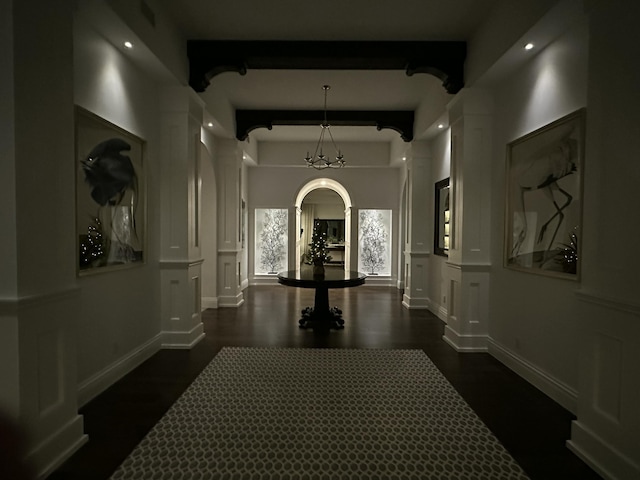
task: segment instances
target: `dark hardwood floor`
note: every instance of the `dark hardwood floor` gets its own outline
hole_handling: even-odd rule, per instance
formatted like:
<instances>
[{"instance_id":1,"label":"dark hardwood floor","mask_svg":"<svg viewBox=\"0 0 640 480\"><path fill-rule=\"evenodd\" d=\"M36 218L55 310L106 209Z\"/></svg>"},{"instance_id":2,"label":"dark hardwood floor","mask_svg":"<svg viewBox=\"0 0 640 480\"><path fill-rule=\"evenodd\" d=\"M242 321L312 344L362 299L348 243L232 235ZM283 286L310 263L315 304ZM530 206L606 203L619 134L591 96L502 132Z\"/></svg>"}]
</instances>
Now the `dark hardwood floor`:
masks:
<instances>
[{"instance_id":1,"label":"dark hardwood floor","mask_svg":"<svg viewBox=\"0 0 640 480\"><path fill-rule=\"evenodd\" d=\"M313 304L313 290L276 286L251 286L244 291L245 303L239 308L227 308L204 311L203 316L206 338L191 350L162 350L81 409L89 442L48 478L55 480L94 480L107 479L135 446L223 346L276 347L422 349L499 439L532 479L588 480L601 478L568 450L564 443L570 436L571 414L490 356L483 353L457 353L442 340L443 322L426 310L407 310L401 306L401 293L395 288L364 286L343 290L330 290L330 302L343 310L346 329L322 333L299 329L297 321L303 308Z\"/></svg>"}]
</instances>

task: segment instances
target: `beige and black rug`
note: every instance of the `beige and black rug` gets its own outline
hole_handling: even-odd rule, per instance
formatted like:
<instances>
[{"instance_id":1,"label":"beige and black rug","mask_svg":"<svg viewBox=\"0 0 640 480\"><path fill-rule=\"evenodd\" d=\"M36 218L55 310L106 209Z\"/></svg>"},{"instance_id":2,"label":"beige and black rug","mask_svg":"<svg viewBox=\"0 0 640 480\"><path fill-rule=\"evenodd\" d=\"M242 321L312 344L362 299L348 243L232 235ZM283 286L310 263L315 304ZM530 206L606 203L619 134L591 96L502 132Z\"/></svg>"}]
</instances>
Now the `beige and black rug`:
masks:
<instances>
[{"instance_id":1,"label":"beige and black rug","mask_svg":"<svg viewBox=\"0 0 640 480\"><path fill-rule=\"evenodd\" d=\"M329 480L498 479L527 479L521 468L421 350L384 350L223 348L117 470L111 479L191 479Z\"/></svg>"}]
</instances>

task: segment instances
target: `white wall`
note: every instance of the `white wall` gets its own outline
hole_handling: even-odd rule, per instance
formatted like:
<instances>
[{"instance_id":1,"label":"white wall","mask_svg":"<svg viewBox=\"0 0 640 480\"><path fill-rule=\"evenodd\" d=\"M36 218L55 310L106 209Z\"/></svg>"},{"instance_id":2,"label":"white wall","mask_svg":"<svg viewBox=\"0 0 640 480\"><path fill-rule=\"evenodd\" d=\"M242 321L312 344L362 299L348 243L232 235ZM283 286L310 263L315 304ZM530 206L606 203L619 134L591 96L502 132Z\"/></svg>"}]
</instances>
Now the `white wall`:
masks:
<instances>
[{"instance_id":1,"label":"white wall","mask_svg":"<svg viewBox=\"0 0 640 480\"><path fill-rule=\"evenodd\" d=\"M525 368L531 368L541 375L546 375L564 389L569 403L564 405L575 411L575 397L578 384L578 354L576 335L580 319L577 313L577 302L573 293L579 285L576 281L556 279L502 269L505 186L505 144L586 105L587 97L587 37L586 18L575 24L574 28L536 54L520 69L493 86L494 104L494 166L492 176L492 264L490 315L490 335L493 341L506 351L516 356Z\"/></svg>"},{"instance_id":2,"label":"white wall","mask_svg":"<svg viewBox=\"0 0 640 480\"><path fill-rule=\"evenodd\" d=\"M204 259L201 272L202 276L202 308L217 308L217 232L216 228L217 218L217 195L216 176L212 155L214 144L206 141L206 136L212 142L214 137L205 133L202 139L206 142L201 146L200 165L202 187L201 192L201 252ZM210 146L205 146L208 142Z\"/></svg>"},{"instance_id":3,"label":"white wall","mask_svg":"<svg viewBox=\"0 0 640 480\"><path fill-rule=\"evenodd\" d=\"M0 131L0 156L3 160L0 164L0 179L2 179L2 188L0 188L0 217L5 225L0 234L0 251L5 253L2 257L3 267L0 274L0 292L3 297L14 297L17 293L17 256L16 233L15 228L8 228L7 225L16 225L16 189L15 180L16 172L15 163L8 160L14 158L16 149L15 142L14 118L15 112L14 89L14 72L13 68L14 58L12 6L10 2L1 2L0 7L0 62L4 67L0 72L0 90L3 100L0 104L0 124L4 126Z\"/></svg>"},{"instance_id":4,"label":"white wall","mask_svg":"<svg viewBox=\"0 0 640 480\"><path fill-rule=\"evenodd\" d=\"M339 198L336 200L340 202L340 205L318 204L315 207L315 218L322 219L337 219L344 218L344 205L342 204L342 200Z\"/></svg>"},{"instance_id":5,"label":"white wall","mask_svg":"<svg viewBox=\"0 0 640 480\"><path fill-rule=\"evenodd\" d=\"M0 117L3 133L0 137L0 187L3 191L0 261L0 323L2 327L0 338L0 415L9 414L19 425L27 439L27 461L38 475L46 475L86 441L76 395L76 341L75 328L78 293L75 271L76 252L74 226L75 180L73 139L72 34L73 2L63 0L54 4L37 0L33 2L4 2L1 9L3 47L1 56L3 63L0 85L3 95Z\"/></svg>"},{"instance_id":6,"label":"white wall","mask_svg":"<svg viewBox=\"0 0 640 480\"><path fill-rule=\"evenodd\" d=\"M447 270L446 263L449 258L433 254L434 250L433 244L429 247L432 254L429 259L428 278L428 295L431 306L431 310L443 320L447 319L446 318L448 307L446 295L447 289ZM434 212L435 192L435 183L450 176L450 130L447 129L434 138L430 143L430 148L433 154L431 168L431 173L434 183L432 196L431 194L430 212ZM433 213L427 217L431 220L430 238L433 239L434 229Z\"/></svg>"},{"instance_id":7,"label":"white wall","mask_svg":"<svg viewBox=\"0 0 640 480\"><path fill-rule=\"evenodd\" d=\"M158 205L159 201L159 166L157 151L157 90L154 82L117 48L105 40L82 17L76 19L74 33L74 100L76 104L142 138L146 143L146 183L147 187L146 264L140 267L86 276L78 279L81 295L77 329L78 341L78 377L81 403L85 402L110 384L130 367L157 350L156 338L160 330L160 305L158 275L159 229Z\"/></svg>"},{"instance_id":8,"label":"white wall","mask_svg":"<svg viewBox=\"0 0 640 480\"><path fill-rule=\"evenodd\" d=\"M640 68L637 61L637 46L639 39L640 3L632 0L595 0L586 3L589 15L589 50L586 161L584 186L583 273L578 297L580 301L579 320L580 334L578 338L580 366L579 393L577 420L573 423L570 448L609 479L640 479L640 337L640 277L640 259L635 242L640 235L640 223L638 186L640 182L640 89Z\"/></svg>"},{"instance_id":9,"label":"white wall","mask_svg":"<svg viewBox=\"0 0 640 480\"><path fill-rule=\"evenodd\" d=\"M393 231L393 262L392 271L394 275L397 270L398 226L400 191L400 169L376 168L356 168L330 169L319 171L302 166L303 167L253 167L248 169L248 190L252 193L249 202L250 220L248 224L248 235L250 252L252 251L254 238L253 225L253 212L255 208L293 208L298 191L308 182L317 178L327 178L334 179L345 187L351 196L354 212L361 208L392 209ZM356 245L355 236L351 241ZM251 269L252 261L250 257L249 264ZM295 216L289 220L295 222ZM357 233L352 229L352 236ZM292 216L294 211L290 210Z\"/></svg>"}]
</instances>

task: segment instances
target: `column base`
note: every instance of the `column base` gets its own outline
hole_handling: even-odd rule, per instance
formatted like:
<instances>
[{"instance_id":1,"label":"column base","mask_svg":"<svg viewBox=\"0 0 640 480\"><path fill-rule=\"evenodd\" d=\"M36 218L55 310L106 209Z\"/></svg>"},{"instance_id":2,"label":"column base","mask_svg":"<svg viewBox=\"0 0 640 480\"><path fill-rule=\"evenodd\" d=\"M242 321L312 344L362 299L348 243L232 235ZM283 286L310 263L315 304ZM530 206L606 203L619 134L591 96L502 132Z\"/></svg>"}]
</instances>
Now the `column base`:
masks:
<instances>
[{"instance_id":1,"label":"column base","mask_svg":"<svg viewBox=\"0 0 640 480\"><path fill-rule=\"evenodd\" d=\"M446 325L444 331L443 340L458 352L488 352L488 335L462 335L455 331L450 326Z\"/></svg>"}]
</instances>

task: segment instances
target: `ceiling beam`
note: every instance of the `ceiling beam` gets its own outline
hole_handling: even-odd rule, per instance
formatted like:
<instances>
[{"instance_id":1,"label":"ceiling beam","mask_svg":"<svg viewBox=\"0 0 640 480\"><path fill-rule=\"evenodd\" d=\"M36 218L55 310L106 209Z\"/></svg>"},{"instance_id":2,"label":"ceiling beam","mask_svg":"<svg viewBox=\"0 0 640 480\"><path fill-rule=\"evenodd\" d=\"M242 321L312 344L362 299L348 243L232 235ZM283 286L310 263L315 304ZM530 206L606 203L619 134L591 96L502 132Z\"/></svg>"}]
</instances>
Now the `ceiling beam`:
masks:
<instances>
[{"instance_id":1,"label":"ceiling beam","mask_svg":"<svg viewBox=\"0 0 640 480\"><path fill-rule=\"evenodd\" d=\"M251 131L258 128L266 128L271 130L274 125L298 126L321 125L324 121L325 111L293 110L247 110L237 109L236 114L236 138L241 141L245 141ZM374 126L379 130L387 128L397 131L405 142L413 141L414 111L327 111L326 114L331 126Z\"/></svg>"},{"instance_id":2,"label":"ceiling beam","mask_svg":"<svg viewBox=\"0 0 640 480\"><path fill-rule=\"evenodd\" d=\"M464 63L466 56L466 42L462 41L244 41L222 40L190 40L186 43L189 62L189 84L197 92L204 92L213 77L224 72L236 72L243 75L250 69L290 69L335 70L404 70L408 76L418 73L425 73L433 75L442 80L443 86L448 93L455 94L464 86Z\"/></svg>"}]
</instances>

